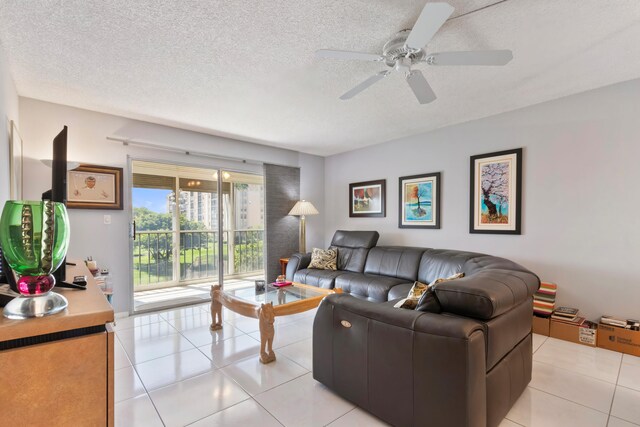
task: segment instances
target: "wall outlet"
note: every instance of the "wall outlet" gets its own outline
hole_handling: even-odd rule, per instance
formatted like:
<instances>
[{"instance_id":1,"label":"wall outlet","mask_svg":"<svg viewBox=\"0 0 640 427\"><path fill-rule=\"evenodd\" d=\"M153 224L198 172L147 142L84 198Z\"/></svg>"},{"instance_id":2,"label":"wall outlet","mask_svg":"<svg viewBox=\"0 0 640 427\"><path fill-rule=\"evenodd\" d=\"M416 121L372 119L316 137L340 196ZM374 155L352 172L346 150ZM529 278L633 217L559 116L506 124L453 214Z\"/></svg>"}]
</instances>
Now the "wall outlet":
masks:
<instances>
[{"instance_id":1,"label":"wall outlet","mask_svg":"<svg viewBox=\"0 0 640 427\"><path fill-rule=\"evenodd\" d=\"M104 224L108 224L107 225L111 224L111 215L104 215Z\"/></svg>"}]
</instances>

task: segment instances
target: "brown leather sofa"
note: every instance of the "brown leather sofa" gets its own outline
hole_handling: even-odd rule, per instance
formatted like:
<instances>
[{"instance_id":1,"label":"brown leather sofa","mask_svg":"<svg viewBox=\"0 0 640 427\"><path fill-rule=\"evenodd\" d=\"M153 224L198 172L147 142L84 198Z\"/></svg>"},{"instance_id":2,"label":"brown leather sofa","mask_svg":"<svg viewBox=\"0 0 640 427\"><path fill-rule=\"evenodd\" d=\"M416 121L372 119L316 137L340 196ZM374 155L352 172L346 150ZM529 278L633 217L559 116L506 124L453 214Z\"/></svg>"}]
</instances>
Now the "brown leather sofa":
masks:
<instances>
[{"instance_id":1,"label":"brown leather sofa","mask_svg":"<svg viewBox=\"0 0 640 427\"><path fill-rule=\"evenodd\" d=\"M360 268L335 272L314 283L316 271L305 271L305 255L299 255L286 275L295 280L313 277L308 283L327 287L342 287L345 293L328 296L321 304L314 321L313 342L313 377L335 392L392 425L401 426L442 426L463 427L497 426L531 380L532 360L531 325L532 317L532 296L541 284L537 276L523 267L506 259L470 252L423 248L375 247L373 242ZM393 308L396 298L405 297L414 279L426 283L459 272L466 273L464 278L435 286L435 292L443 311L439 313ZM350 236L350 232L340 231L338 241L363 250L365 235Z\"/></svg>"}]
</instances>

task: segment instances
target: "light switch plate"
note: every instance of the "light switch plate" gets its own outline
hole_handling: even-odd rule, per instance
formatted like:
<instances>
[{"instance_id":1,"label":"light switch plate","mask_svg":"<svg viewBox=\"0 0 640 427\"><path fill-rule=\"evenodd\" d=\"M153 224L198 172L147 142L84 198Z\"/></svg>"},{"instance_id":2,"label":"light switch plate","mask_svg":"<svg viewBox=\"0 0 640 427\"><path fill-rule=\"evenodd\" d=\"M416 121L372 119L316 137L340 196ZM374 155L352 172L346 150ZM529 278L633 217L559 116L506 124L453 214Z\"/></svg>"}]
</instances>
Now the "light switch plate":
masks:
<instances>
[{"instance_id":1,"label":"light switch plate","mask_svg":"<svg viewBox=\"0 0 640 427\"><path fill-rule=\"evenodd\" d=\"M104 215L104 224L111 224L111 215Z\"/></svg>"}]
</instances>

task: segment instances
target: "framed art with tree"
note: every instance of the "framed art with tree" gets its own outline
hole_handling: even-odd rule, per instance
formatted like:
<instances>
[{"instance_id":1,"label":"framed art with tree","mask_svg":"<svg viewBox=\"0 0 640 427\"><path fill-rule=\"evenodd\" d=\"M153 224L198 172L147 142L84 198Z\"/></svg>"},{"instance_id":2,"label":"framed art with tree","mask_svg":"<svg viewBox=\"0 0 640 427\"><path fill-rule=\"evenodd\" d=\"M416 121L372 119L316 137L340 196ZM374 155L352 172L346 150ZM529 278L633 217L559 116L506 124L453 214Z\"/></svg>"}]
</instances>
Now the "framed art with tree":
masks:
<instances>
[{"instance_id":1,"label":"framed art with tree","mask_svg":"<svg viewBox=\"0 0 640 427\"><path fill-rule=\"evenodd\" d=\"M433 173L409 176L399 178L399 228L425 228L440 229L440 191L441 173Z\"/></svg>"},{"instance_id":2,"label":"framed art with tree","mask_svg":"<svg viewBox=\"0 0 640 427\"><path fill-rule=\"evenodd\" d=\"M470 233L503 234L521 234L522 163L522 147L514 150L509 150L473 156L470 159Z\"/></svg>"}]
</instances>

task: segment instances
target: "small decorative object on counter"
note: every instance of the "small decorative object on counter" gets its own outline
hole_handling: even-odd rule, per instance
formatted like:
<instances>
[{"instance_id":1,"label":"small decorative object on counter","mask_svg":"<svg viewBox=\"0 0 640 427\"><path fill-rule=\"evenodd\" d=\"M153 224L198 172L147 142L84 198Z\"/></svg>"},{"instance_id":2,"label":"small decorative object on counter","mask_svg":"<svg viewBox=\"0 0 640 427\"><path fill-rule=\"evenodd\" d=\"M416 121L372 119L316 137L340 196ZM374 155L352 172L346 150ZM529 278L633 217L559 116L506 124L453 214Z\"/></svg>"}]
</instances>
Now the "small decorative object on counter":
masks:
<instances>
[{"instance_id":1,"label":"small decorative object on counter","mask_svg":"<svg viewBox=\"0 0 640 427\"><path fill-rule=\"evenodd\" d=\"M11 319L23 319L31 317L40 317L57 313L65 309L68 303L65 297L51 291L55 285L55 278L51 273L57 270L65 259L69 241L68 215L63 203L45 201L6 201L0 221L0 242L5 257L10 267L18 276L17 285L20 296L10 301L4 309L3 315Z\"/></svg>"},{"instance_id":2,"label":"small decorative object on counter","mask_svg":"<svg viewBox=\"0 0 640 427\"><path fill-rule=\"evenodd\" d=\"M93 260L92 256L89 256L85 262L85 263L87 267L93 276L95 276L98 274L99 270L97 266L97 261Z\"/></svg>"},{"instance_id":3,"label":"small decorative object on counter","mask_svg":"<svg viewBox=\"0 0 640 427\"><path fill-rule=\"evenodd\" d=\"M281 283L286 282L286 278L285 275L279 275L276 279L276 283Z\"/></svg>"},{"instance_id":4,"label":"small decorative object on counter","mask_svg":"<svg viewBox=\"0 0 640 427\"><path fill-rule=\"evenodd\" d=\"M112 279L109 275L109 269L101 269L99 275L95 276L96 284L103 293L107 299L109 303L112 303L113 292L113 288Z\"/></svg>"}]
</instances>

